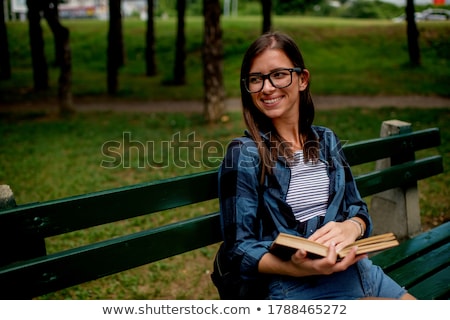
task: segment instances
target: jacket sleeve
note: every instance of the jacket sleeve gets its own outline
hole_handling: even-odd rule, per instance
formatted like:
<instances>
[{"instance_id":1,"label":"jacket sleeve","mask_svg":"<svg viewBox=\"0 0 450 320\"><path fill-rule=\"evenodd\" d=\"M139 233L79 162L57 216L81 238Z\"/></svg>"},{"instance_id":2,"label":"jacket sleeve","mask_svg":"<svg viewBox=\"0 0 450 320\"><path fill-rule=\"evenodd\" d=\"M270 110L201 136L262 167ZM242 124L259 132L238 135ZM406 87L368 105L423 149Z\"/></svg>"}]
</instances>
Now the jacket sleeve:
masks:
<instances>
[{"instance_id":1,"label":"jacket sleeve","mask_svg":"<svg viewBox=\"0 0 450 320\"><path fill-rule=\"evenodd\" d=\"M260 222L258 218L259 162L259 156L255 143L249 139L237 139L232 141L228 147L223 161L219 170L219 197L223 237L228 257L240 272L243 278L253 278L257 276L258 272L258 263L262 256L267 252L271 242L265 241L260 241L259 234Z\"/></svg>"}]
</instances>

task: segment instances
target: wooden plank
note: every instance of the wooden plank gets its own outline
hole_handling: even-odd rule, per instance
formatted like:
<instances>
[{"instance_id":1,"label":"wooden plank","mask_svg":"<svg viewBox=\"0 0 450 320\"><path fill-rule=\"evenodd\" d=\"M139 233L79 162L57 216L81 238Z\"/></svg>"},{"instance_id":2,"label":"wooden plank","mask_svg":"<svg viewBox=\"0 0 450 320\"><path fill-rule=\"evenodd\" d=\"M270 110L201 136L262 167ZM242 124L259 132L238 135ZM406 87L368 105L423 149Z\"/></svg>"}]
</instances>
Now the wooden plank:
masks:
<instances>
[{"instance_id":1,"label":"wooden plank","mask_svg":"<svg viewBox=\"0 0 450 320\"><path fill-rule=\"evenodd\" d=\"M439 246L450 241L450 222L447 222L436 227L402 243L396 247L379 253L371 258L374 264L378 265L388 272L401 265L407 261L412 259L418 255L422 254L431 248Z\"/></svg>"},{"instance_id":2,"label":"wooden plank","mask_svg":"<svg viewBox=\"0 0 450 320\"><path fill-rule=\"evenodd\" d=\"M214 213L150 230L77 248L0 268L0 299L19 299L25 297L34 297L126 270L212 244L222 240L219 213Z\"/></svg>"},{"instance_id":3,"label":"wooden plank","mask_svg":"<svg viewBox=\"0 0 450 320\"><path fill-rule=\"evenodd\" d=\"M414 259L388 272L388 275L407 288L412 286L443 268L450 265L450 242L448 243L436 248L426 248L427 252L415 257L409 257Z\"/></svg>"},{"instance_id":4,"label":"wooden plank","mask_svg":"<svg viewBox=\"0 0 450 320\"><path fill-rule=\"evenodd\" d=\"M360 193L363 197L387 190L397 187L401 187L411 182L423 179L443 172L443 161L441 156L433 156L423 159L411 161L381 170L362 175L355 178Z\"/></svg>"},{"instance_id":5,"label":"wooden plank","mask_svg":"<svg viewBox=\"0 0 450 320\"><path fill-rule=\"evenodd\" d=\"M390 136L391 137L377 138L348 144L343 147L344 152L349 163L352 166L364 163L372 162L380 159L387 158L410 151L416 151L436 147L440 145L440 133L438 128L431 128L408 133Z\"/></svg>"},{"instance_id":6,"label":"wooden plank","mask_svg":"<svg viewBox=\"0 0 450 320\"><path fill-rule=\"evenodd\" d=\"M13 234L20 229L24 235L47 237L121 220L186 205L217 198L217 171L215 170L153 182L145 183L72 197L29 205L19 206L13 209L0 211L0 234L5 235Z\"/></svg>"},{"instance_id":7,"label":"wooden plank","mask_svg":"<svg viewBox=\"0 0 450 320\"><path fill-rule=\"evenodd\" d=\"M414 286L407 290L413 295L419 299L433 300L434 299L450 299L450 266L447 266L446 268L432 275L428 278Z\"/></svg>"}]
</instances>

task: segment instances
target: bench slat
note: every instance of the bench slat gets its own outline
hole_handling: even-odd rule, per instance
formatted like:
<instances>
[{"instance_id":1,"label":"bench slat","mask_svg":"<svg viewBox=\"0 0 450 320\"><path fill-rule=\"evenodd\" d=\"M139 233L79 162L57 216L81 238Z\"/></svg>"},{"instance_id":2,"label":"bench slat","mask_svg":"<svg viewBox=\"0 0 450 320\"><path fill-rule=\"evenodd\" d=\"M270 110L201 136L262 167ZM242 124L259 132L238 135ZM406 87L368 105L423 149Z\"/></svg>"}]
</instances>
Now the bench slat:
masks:
<instances>
[{"instance_id":1,"label":"bench slat","mask_svg":"<svg viewBox=\"0 0 450 320\"><path fill-rule=\"evenodd\" d=\"M425 299L429 300L436 299L450 299L450 265L444 269L431 276L425 280L410 288L409 287L409 292L413 295L419 299Z\"/></svg>"},{"instance_id":2,"label":"bench slat","mask_svg":"<svg viewBox=\"0 0 450 320\"><path fill-rule=\"evenodd\" d=\"M409 183L429 177L443 172L443 161L441 156L433 156L423 159L411 161L392 167L362 175L355 178L360 194L364 197L370 195L393 188L407 185Z\"/></svg>"},{"instance_id":3,"label":"bench slat","mask_svg":"<svg viewBox=\"0 0 450 320\"><path fill-rule=\"evenodd\" d=\"M92 280L163 259L222 241L219 213L213 213L188 220L133 234L38 258L15 265L0 268L0 298L20 299L25 292L33 297Z\"/></svg>"},{"instance_id":4,"label":"bench slat","mask_svg":"<svg viewBox=\"0 0 450 320\"><path fill-rule=\"evenodd\" d=\"M390 157L397 154L403 154L409 151L416 151L439 146L440 144L440 133L438 128L431 128L404 134L394 135L389 137L379 138L348 144L343 147L344 152L348 161L351 166L374 161L381 159Z\"/></svg>"},{"instance_id":5,"label":"bench slat","mask_svg":"<svg viewBox=\"0 0 450 320\"><path fill-rule=\"evenodd\" d=\"M421 255L390 272L388 272L389 276L390 276L402 285L408 288L412 286L416 283L427 277L431 274L437 272L445 266L450 266L450 256L445 253L450 252L450 243L446 244Z\"/></svg>"},{"instance_id":6,"label":"bench slat","mask_svg":"<svg viewBox=\"0 0 450 320\"><path fill-rule=\"evenodd\" d=\"M446 222L424 233L422 233L409 240L402 243L398 246L379 253L370 258L377 265L378 265L388 272L389 272L400 265L404 262L417 256L428 250L431 248L439 246L444 243L448 243L450 240L450 222Z\"/></svg>"},{"instance_id":7,"label":"bench slat","mask_svg":"<svg viewBox=\"0 0 450 320\"><path fill-rule=\"evenodd\" d=\"M209 171L161 181L146 183L57 200L21 206L11 209L0 211L0 234L5 237L22 229L22 235L39 236L43 238L138 216L217 198L217 187L210 187L217 185L217 171Z\"/></svg>"}]
</instances>

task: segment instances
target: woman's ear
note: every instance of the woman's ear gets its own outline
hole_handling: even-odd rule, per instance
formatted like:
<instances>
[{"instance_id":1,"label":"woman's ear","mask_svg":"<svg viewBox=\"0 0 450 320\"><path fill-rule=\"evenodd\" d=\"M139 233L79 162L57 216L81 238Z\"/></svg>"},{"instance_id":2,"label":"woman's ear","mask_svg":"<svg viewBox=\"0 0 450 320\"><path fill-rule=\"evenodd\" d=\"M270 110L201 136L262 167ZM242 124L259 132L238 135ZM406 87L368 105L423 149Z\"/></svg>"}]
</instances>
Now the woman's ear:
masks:
<instances>
[{"instance_id":1,"label":"woman's ear","mask_svg":"<svg viewBox=\"0 0 450 320\"><path fill-rule=\"evenodd\" d=\"M303 69L301 73L299 74L298 79L298 87L299 91L304 91L307 87L309 83L310 74L308 70L307 69Z\"/></svg>"}]
</instances>

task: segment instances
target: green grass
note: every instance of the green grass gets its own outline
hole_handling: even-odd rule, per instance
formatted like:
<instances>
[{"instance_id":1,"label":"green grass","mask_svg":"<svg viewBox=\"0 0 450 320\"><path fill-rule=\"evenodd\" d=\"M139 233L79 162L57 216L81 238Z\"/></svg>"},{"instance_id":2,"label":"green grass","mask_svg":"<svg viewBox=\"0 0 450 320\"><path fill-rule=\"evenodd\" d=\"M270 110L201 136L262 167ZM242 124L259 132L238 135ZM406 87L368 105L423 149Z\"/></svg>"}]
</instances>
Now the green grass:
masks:
<instances>
[{"instance_id":1,"label":"green grass","mask_svg":"<svg viewBox=\"0 0 450 320\"><path fill-rule=\"evenodd\" d=\"M175 165L164 167L146 165L142 154L133 151L124 155L129 161L127 167L101 167L101 162L108 159L101 146L108 141L122 141L124 132L131 134L130 140L143 142L152 141L159 147L161 141L172 141L177 134L184 140L193 133L202 146L211 141L223 146L223 151L231 138L242 134L244 127L240 113L229 113L230 121L213 125L204 123L200 114L162 113L133 113L92 112L77 114L70 118L64 119L43 113L17 113L5 114L0 120L0 133L2 140L0 147L0 184L9 184L14 192L18 204L49 200L170 177L215 168L204 160L201 166L183 168ZM217 244L198 250L43 296L41 299L214 299L218 296L209 278ZM351 108L338 110L318 112L315 123L333 128L343 141L353 142L378 136L382 120L398 119L412 123L414 130L431 127L440 127L443 145L429 153L443 154L445 173L419 182L420 200L423 222L428 226L450 219L450 200L447 195L450 178L448 171L450 164L450 111L446 109L402 109L388 108L378 109ZM204 203L151 216L145 216L46 239L49 253L146 229L181 219L217 210L217 201L209 201ZM156 147L156 159L167 159L171 156ZM355 168L357 174L374 167ZM196 159L202 159L201 148L197 148Z\"/></svg>"},{"instance_id":2,"label":"green grass","mask_svg":"<svg viewBox=\"0 0 450 320\"><path fill-rule=\"evenodd\" d=\"M450 24L443 22L419 22L422 67L412 69L408 64L408 55L405 24L381 20L273 16L273 29L284 31L292 35L300 46L312 75L312 90L314 94L371 95L434 95L449 96L448 90L450 63L449 48ZM164 85L172 79L174 65L176 22L174 18L156 20L156 58L158 73L156 77L146 77L144 60L146 23L138 20L124 20L123 29L127 64L119 71L119 92L116 98L140 100L202 100L203 95L201 50L203 41L203 19L199 17L187 17L186 27L187 51L186 72L187 85L183 86ZM67 20L62 23L70 29L73 66L73 92L76 102L79 97L97 99L106 96L106 77L107 21L80 20ZM52 99L56 96L56 88L59 71L52 66L54 52L52 35L47 25L43 22L46 55L50 68L50 91L36 96L33 92L31 61L28 42L27 24L20 22L8 22L7 27L12 68L12 80L0 82L0 94L4 102L26 102L43 98ZM224 81L227 97L237 97L239 93L239 72L242 56L247 47L260 33L262 23L259 17L222 18L224 49Z\"/></svg>"}]
</instances>

